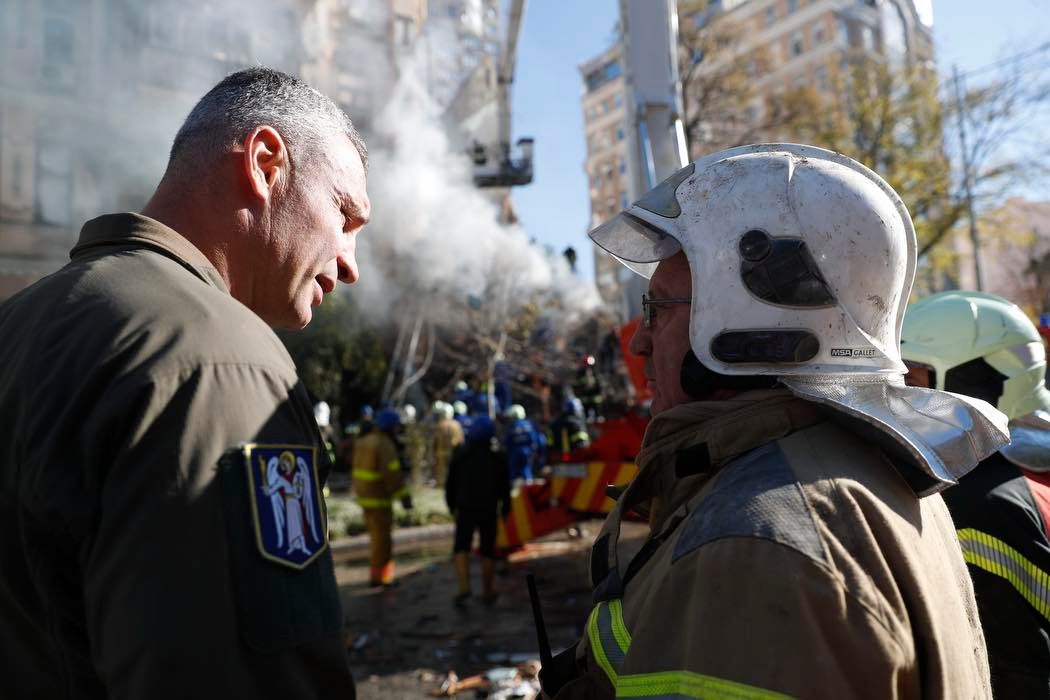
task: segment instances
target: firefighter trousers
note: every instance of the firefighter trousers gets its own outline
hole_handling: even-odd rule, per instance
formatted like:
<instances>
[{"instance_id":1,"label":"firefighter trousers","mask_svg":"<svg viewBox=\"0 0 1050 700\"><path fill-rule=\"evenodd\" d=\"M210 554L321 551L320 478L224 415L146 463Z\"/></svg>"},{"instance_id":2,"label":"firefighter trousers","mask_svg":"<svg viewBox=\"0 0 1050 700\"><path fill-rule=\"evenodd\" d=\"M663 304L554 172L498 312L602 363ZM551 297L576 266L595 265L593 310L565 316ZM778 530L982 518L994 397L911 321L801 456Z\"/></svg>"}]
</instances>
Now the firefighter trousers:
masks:
<instances>
[{"instance_id":1,"label":"firefighter trousers","mask_svg":"<svg viewBox=\"0 0 1050 700\"><path fill-rule=\"evenodd\" d=\"M366 527L369 535L370 547L370 581L374 584L388 584L392 582L394 577L394 566L392 556L392 538L393 518L392 507L383 508L367 508L363 509Z\"/></svg>"}]
</instances>

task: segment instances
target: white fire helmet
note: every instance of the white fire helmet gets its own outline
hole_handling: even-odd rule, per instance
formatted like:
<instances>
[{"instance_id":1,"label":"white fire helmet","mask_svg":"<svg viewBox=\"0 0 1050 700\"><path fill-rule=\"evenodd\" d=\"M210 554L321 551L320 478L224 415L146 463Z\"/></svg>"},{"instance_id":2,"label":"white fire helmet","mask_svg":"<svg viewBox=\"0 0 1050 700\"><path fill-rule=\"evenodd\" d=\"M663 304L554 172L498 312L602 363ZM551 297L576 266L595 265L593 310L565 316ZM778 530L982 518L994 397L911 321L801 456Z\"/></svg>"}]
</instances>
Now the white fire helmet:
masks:
<instances>
[{"instance_id":1,"label":"white fire helmet","mask_svg":"<svg viewBox=\"0 0 1050 700\"><path fill-rule=\"evenodd\" d=\"M704 366L724 375L777 375L796 395L825 404L893 435L907 457L934 483L913 484L924 494L951 483L1005 441L1005 419L992 408L968 402L928 416L929 401L922 401L900 381L905 371L899 352L901 326L916 267L916 236L906 207L889 185L875 173L844 155L811 146L792 144L754 144L716 153L687 165L590 235L595 242L644 277L651 277L659 261L684 251L692 274L690 345ZM946 425L953 427L953 436L923 434L922 424ZM901 420L901 400L927 419ZM979 428L976 442L965 434L975 421Z\"/></svg>"},{"instance_id":2,"label":"white fire helmet","mask_svg":"<svg viewBox=\"0 0 1050 700\"><path fill-rule=\"evenodd\" d=\"M507 408L504 413L504 417L510 420L524 420L526 417L526 412L523 406L519 404L514 404Z\"/></svg>"},{"instance_id":3,"label":"white fire helmet","mask_svg":"<svg viewBox=\"0 0 1050 700\"><path fill-rule=\"evenodd\" d=\"M910 217L898 196L878 175L845 156L809 146L772 144L741 147L718 153L686 166L615 218L590 233L596 243L648 278L659 261L683 250L692 270L692 316L690 328L692 350L707 368L726 375L825 375L843 373L905 373L899 354L899 333L916 265L916 240Z\"/></svg>"}]
</instances>

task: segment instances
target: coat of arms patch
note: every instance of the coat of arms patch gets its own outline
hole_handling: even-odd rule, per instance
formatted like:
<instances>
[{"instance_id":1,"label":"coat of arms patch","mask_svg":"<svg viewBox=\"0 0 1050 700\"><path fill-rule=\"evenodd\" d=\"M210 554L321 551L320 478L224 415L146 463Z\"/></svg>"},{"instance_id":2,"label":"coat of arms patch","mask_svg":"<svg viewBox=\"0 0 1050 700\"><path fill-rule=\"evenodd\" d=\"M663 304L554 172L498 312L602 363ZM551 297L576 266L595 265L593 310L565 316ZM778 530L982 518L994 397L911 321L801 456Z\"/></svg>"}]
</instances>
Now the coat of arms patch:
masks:
<instances>
[{"instance_id":1,"label":"coat of arms patch","mask_svg":"<svg viewBox=\"0 0 1050 700\"><path fill-rule=\"evenodd\" d=\"M316 462L316 449L309 445L272 445L253 444L244 447L256 543L263 558L297 569L305 568L328 544L327 528L322 509Z\"/></svg>"}]
</instances>

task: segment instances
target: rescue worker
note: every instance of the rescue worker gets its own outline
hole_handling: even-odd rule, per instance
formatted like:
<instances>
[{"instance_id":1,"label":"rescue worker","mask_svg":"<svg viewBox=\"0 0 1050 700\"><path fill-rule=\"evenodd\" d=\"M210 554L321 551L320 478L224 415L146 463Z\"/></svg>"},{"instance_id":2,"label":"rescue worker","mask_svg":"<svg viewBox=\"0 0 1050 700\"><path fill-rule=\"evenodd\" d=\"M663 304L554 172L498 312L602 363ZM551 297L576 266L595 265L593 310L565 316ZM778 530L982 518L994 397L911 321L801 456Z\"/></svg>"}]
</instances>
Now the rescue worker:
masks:
<instances>
[{"instance_id":1,"label":"rescue worker","mask_svg":"<svg viewBox=\"0 0 1050 700\"><path fill-rule=\"evenodd\" d=\"M489 604L495 601L494 577L496 552L495 546L499 514L506 518L510 511L510 486L507 460L495 437L495 427L492 420L481 416L472 425L464 444L457 446L453 453L445 489L446 503L455 520L453 560L459 589L453 603L461 607L470 596L469 554L474 532L479 533L482 562L483 602Z\"/></svg>"},{"instance_id":2,"label":"rescue worker","mask_svg":"<svg viewBox=\"0 0 1050 700\"><path fill-rule=\"evenodd\" d=\"M603 410L604 389L596 371L596 361L593 355L587 355L581 362L576 378L573 384L573 393L580 400L587 419L592 421L596 420Z\"/></svg>"},{"instance_id":3,"label":"rescue worker","mask_svg":"<svg viewBox=\"0 0 1050 700\"><path fill-rule=\"evenodd\" d=\"M944 493L971 574L987 644L994 696L1005 698L1047 697L1050 692L1050 481L1050 394L1045 387L1046 363L1044 346L1037 328L1015 304L993 294L955 291L937 294L913 304L904 318L901 351L909 370L907 383L949 391L989 401L1010 418L1011 443L991 456Z\"/></svg>"},{"instance_id":4,"label":"rescue worker","mask_svg":"<svg viewBox=\"0 0 1050 700\"><path fill-rule=\"evenodd\" d=\"M393 511L393 501L400 498L407 509L411 507L396 443L401 418L396 410L387 408L376 413L375 429L357 441L354 449L352 483L357 502L362 507L370 545L370 585L389 587L396 585L392 547Z\"/></svg>"},{"instance_id":5,"label":"rescue worker","mask_svg":"<svg viewBox=\"0 0 1050 700\"><path fill-rule=\"evenodd\" d=\"M331 409L328 403L322 400L314 404L313 409L314 417L319 429L326 454L330 464L334 465L336 461L335 446L334 442L335 434L331 424Z\"/></svg>"},{"instance_id":6,"label":"rescue worker","mask_svg":"<svg viewBox=\"0 0 1050 700\"><path fill-rule=\"evenodd\" d=\"M578 398L570 397L563 402L560 414L550 426L551 442L560 457L561 462L571 461L571 453L578 449L587 448L590 444L590 439L586 424L583 419L583 406Z\"/></svg>"},{"instance_id":7,"label":"rescue worker","mask_svg":"<svg viewBox=\"0 0 1050 700\"><path fill-rule=\"evenodd\" d=\"M373 429L374 409L368 404L361 406L359 420L346 426L344 430L344 437L340 444L339 449L340 460L346 475L350 475L352 468L354 442L368 433Z\"/></svg>"},{"instance_id":8,"label":"rescue worker","mask_svg":"<svg viewBox=\"0 0 1050 700\"><path fill-rule=\"evenodd\" d=\"M498 361L493 368L493 397L495 404L495 410L499 413L505 412L512 404L513 399L510 379L514 373L510 365L504 361Z\"/></svg>"},{"instance_id":9,"label":"rescue worker","mask_svg":"<svg viewBox=\"0 0 1050 700\"><path fill-rule=\"evenodd\" d=\"M540 445L539 435L534 425L527 419L524 408L518 404L514 404L505 411L504 416L509 422L504 433L504 439L509 467L511 482L520 480L530 483L533 479L533 467Z\"/></svg>"},{"instance_id":10,"label":"rescue worker","mask_svg":"<svg viewBox=\"0 0 1050 700\"><path fill-rule=\"evenodd\" d=\"M7 696L40 698L129 698L328 697L354 694L343 639L343 621L319 492L329 472L310 401L285 348L271 328L300 329L337 283L357 280L353 239L369 219L365 147L350 121L333 102L295 77L257 66L225 77L196 103L174 139L165 173L143 212L106 214L85 223L67 265L0 304L0 529L0 660Z\"/></svg>"},{"instance_id":11,"label":"rescue worker","mask_svg":"<svg viewBox=\"0 0 1050 700\"><path fill-rule=\"evenodd\" d=\"M464 442L464 433L459 423L453 417L454 413L452 405L438 400L433 407L433 413L435 420L431 445L432 450L435 481L438 487L444 487L449 463L454 448Z\"/></svg>"},{"instance_id":12,"label":"rescue worker","mask_svg":"<svg viewBox=\"0 0 1050 700\"><path fill-rule=\"evenodd\" d=\"M473 420L468 411L467 404L459 400L457 400L452 403L454 414L454 418L461 427L464 435L468 432Z\"/></svg>"},{"instance_id":13,"label":"rescue worker","mask_svg":"<svg viewBox=\"0 0 1050 700\"><path fill-rule=\"evenodd\" d=\"M411 404L406 404L401 411L401 418L402 426L400 438L412 485L421 486L424 482L424 476L427 466L426 461L428 439L426 427L417 421L417 409Z\"/></svg>"},{"instance_id":14,"label":"rescue worker","mask_svg":"<svg viewBox=\"0 0 1050 700\"><path fill-rule=\"evenodd\" d=\"M455 385L454 390L454 402L462 402L469 408L473 403L475 395L475 392L471 390L467 382L460 379Z\"/></svg>"},{"instance_id":15,"label":"rescue worker","mask_svg":"<svg viewBox=\"0 0 1050 700\"><path fill-rule=\"evenodd\" d=\"M987 660L972 590L941 491L1006 442L1006 418L987 403L903 385L899 334L916 264L916 238L905 205L879 176L847 157L807 145L763 144L714 153L683 168L589 235L601 247L651 277L630 351L645 358L654 414L638 458L639 474L619 498L592 547L590 566L595 605L578 648L559 655L543 669L545 692L558 698L665 697L988 698ZM631 511L647 513L651 534L631 562L620 561L620 521Z\"/></svg>"}]
</instances>

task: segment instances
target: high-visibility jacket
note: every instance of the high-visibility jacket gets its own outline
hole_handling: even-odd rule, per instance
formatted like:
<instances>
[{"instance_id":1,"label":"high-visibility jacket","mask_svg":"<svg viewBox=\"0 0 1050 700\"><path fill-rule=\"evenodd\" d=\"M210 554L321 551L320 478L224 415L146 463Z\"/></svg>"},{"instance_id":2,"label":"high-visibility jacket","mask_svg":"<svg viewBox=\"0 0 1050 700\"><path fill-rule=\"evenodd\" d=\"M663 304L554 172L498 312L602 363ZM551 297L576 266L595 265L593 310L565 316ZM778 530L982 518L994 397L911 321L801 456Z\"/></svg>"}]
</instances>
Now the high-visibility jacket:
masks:
<instances>
[{"instance_id":1,"label":"high-visibility jacket","mask_svg":"<svg viewBox=\"0 0 1050 700\"><path fill-rule=\"evenodd\" d=\"M382 430L374 430L356 441L353 456L352 479L353 491L361 508L391 508L393 499L403 494L404 480L397 448L393 438Z\"/></svg>"},{"instance_id":2,"label":"high-visibility jacket","mask_svg":"<svg viewBox=\"0 0 1050 700\"><path fill-rule=\"evenodd\" d=\"M814 406L783 391L747 392L727 401L686 403L657 415L650 424L639 459L640 473L618 500L592 547L590 566L595 605L573 657L556 657L552 670L570 661L559 688L544 687L558 699L625 697L696 698L990 698L988 666L973 591L947 508L939 495L918 498L878 446L826 419ZM628 562L619 548L619 522L629 509L649 511L651 532L643 548Z\"/></svg>"},{"instance_id":3,"label":"high-visibility jacket","mask_svg":"<svg viewBox=\"0 0 1050 700\"><path fill-rule=\"evenodd\" d=\"M1001 698L1046 697L1050 692L1050 538L1047 533L1050 520L1050 474L1028 471L1009 462L997 452L945 492L944 498L952 515L973 582L987 643L994 695Z\"/></svg>"}]
</instances>

